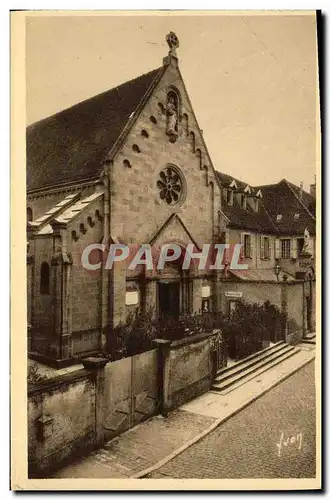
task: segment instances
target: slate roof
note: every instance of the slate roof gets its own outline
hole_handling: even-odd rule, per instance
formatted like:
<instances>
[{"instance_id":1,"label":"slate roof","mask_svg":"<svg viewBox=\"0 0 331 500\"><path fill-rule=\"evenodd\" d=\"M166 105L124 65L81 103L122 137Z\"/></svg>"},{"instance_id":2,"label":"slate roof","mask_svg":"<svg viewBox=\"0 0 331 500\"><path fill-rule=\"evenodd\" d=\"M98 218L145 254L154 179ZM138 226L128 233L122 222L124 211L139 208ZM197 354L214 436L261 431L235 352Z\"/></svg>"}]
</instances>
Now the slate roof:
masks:
<instances>
[{"instance_id":1,"label":"slate roof","mask_svg":"<svg viewBox=\"0 0 331 500\"><path fill-rule=\"evenodd\" d=\"M281 233L302 235L306 227L311 234L315 234L316 224L315 218L313 214L315 209L315 198L305 191L302 192L302 198L300 198L300 188L284 179L277 184L261 186L255 189L261 189L264 205L274 223L278 228ZM277 221L277 215L282 215L281 220ZM299 218L295 219L295 214L299 214Z\"/></svg>"},{"instance_id":2,"label":"slate roof","mask_svg":"<svg viewBox=\"0 0 331 500\"><path fill-rule=\"evenodd\" d=\"M26 135L27 147L27 187L28 191L77 181L97 179L102 171L102 162L115 144L121 133L141 102L149 93L163 74L165 67L161 67L73 106L27 127Z\"/></svg>"},{"instance_id":3,"label":"slate roof","mask_svg":"<svg viewBox=\"0 0 331 500\"><path fill-rule=\"evenodd\" d=\"M227 174L217 171L217 175L219 180L224 187L228 187L234 181L236 182L237 188L237 192L243 192L247 185L251 188L252 194L255 190L252 186L246 183Z\"/></svg>"},{"instance_id":4,"label":"slate roof","mask_svg":"<svg viewBox=\"0 0 331 500\"><path fill-rule=\"evenodd\" d=\"M241 229L249 229L261 232L270 232L272 233L277 232L277 228L269 216L264 206L263 200L259 199L259 208L257 212L250 207L248 201L246 209L241 208L236 196L235 195L236 192L243 192L244 189L248 184L226 174L216 171L216 173L223 187L228 187L234 179L235 180L238 188L234 193L233 201L233 205L228 205L225 199L222 207L222 211L230 221L228 225ZM252 194L259 189L252 188Z\"/></svg>"}]
</instances>

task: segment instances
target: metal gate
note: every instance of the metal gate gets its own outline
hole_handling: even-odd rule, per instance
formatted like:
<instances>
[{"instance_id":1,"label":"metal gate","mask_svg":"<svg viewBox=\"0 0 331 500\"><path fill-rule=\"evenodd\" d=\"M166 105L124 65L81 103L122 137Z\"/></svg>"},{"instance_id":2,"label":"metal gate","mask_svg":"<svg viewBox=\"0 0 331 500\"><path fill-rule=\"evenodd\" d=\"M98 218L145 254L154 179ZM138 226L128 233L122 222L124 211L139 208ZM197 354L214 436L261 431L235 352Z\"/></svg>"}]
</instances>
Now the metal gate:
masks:
<instances>
[{"instance_id":1,"label":"metal gate","mask_svg":"<svg viewBox=\"0 0 331 500\"><path fill-rule=\"evenodd\" d=\"M220 369L227 366L227 355L226 344L222 334L220 330L215 337L214 341L213 348L215 355L215 368L216 372Z\"/></svg>"},{"instance_id":2,"label":"metal gate","mask_svg":"<svg viewBox=\"0 0 331 500\"><path fill-rule=\"evenodd\" d=\"M122 359L108 364L105 368L105 391L106 419L104 425L106 432L106 438L110 439L156 414L157 410L157 351L156 349L131 357Z\"/></svg>"}]
</instances>

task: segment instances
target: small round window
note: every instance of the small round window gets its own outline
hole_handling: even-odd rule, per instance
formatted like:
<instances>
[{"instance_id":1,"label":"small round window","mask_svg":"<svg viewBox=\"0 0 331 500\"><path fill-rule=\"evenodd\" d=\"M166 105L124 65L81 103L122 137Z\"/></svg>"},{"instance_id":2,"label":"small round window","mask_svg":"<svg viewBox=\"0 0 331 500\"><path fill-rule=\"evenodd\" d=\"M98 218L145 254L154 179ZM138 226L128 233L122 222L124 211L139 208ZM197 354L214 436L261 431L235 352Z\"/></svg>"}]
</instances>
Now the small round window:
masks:
<instances>
[{"instance_id":1,"label":"small round window","mask_svg":"<svg viewBox=\"0 0 331 500\"><path fill-rule=\"evenodd\" d=\"M160 172L158 181L157 182L157 186L159 190L160 199L169 205L173 205L179 202L183 198L184 192L184 182L182 177L180 173L176 168L172 166L168 166Z\"/></svg>"}]
</instances>

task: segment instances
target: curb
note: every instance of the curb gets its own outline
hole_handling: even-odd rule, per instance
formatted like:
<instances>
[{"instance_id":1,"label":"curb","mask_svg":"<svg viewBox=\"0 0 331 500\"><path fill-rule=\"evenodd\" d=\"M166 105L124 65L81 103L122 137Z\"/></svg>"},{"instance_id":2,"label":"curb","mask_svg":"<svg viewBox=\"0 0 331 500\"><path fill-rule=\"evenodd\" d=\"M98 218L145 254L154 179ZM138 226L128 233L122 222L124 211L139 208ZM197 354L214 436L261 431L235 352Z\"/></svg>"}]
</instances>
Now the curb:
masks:
<instances>
[{"instance_id":1,"label":"curb","mask_svg":"<svg viewBox=\"0 0 331 500\"><path fill-rule=\"evenodd\" d=\"M241 406L232 411L231 413L224 417L216 420L205 430L177 449L155 464L129 477L136 479L142 478L151 473L157 470L196 443L201 440L221 424L238 413L245 408L265 394L308 364L315 360L315 356L312 358L307 360L290 372L284 375L274 383L273 383L268 387L264 389L258 394L251 398Z\"/></svg>"}]
</instances>

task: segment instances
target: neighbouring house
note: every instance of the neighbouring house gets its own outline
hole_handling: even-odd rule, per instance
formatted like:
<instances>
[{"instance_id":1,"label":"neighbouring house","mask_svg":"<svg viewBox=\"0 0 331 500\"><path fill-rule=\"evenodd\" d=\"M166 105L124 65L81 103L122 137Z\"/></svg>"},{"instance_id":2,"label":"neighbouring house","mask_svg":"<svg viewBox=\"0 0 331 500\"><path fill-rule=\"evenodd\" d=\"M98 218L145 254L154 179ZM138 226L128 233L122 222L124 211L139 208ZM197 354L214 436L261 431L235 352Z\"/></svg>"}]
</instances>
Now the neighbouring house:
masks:
<instances>
[{"instance_id":1,"label":"neighbouring house","mask_svg":"<svg viewBox=\"0 0 331 500\"><path fill-rule=\"evenodd\" d=\"M286 297L286 311L293 324L293 328L297 327L304 332L314 331L315 323L315 197L304 191L302 186L298 187L284 179L277 184L253 187L229 175L217 172L221 186L222 198L222 208L220 212L220 224L222 228L222 242L232 245L239 242L242 246L241 262L247 265L248 269L236 270L228 269L222 281L221 293L224 297L222 311L229 314L235 309L238 300L247 300L253 302L263 302L267 300L283 309Z\"/></svg>"},{"instance_id":2,"label":"neighbouring house","mask_svg":"<svg viewBox=\"0 0 331 500\"><path fill-rule=\"evenodd\" d=\"M30 356L56 366L70 364L76 358L105 350L113 328L124 321L132 311L153 309L156 316L191 314L204 310L231 311L237 300L270 301L289 313L302 331L313 328L313 311L308 322L303 296L307 269L315 269L310 260L306 269L286 258L288 254L286 239L305 237L305 256L315 232L315 219L308 205L313 203L311 197L285 181L273 186L254 188L215 170L179 69L176 51L178 40L173 33L167 37L170 50L161 67L31 125L27 129L27 226L28 348ZM82 266L81 257L85 248L92 244L122 243L136 248L143 243L157 247L173 241L183 248L192 243L199 250L204 244L221 243L242 243L242 261L250 264L247 271L200 270L194 264L184 272L179 261L168 265L163 270L147 271L143 265L131 271L123 264L107 270L100 252L97 256L100 267L92 272ZM289 217L293 219L290 232L284 230ZM277 257L277 249L284 246L284 253ZM283 195L278 207L273 200ZM284 218L283 224L276 218L280 213ZM287 293L291 285L296 293ZM280 194L272 194L279 187ZM292 295L296 300L290 304Z\"/></svg>"}]
</instances>

